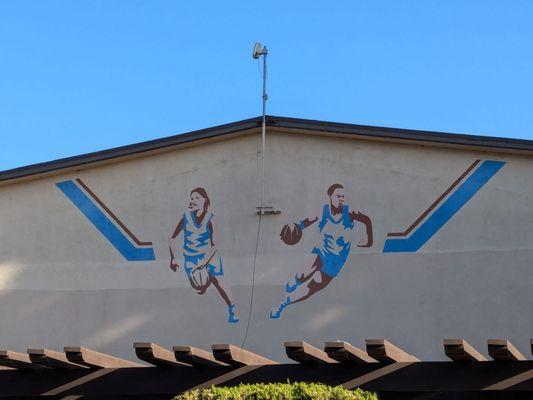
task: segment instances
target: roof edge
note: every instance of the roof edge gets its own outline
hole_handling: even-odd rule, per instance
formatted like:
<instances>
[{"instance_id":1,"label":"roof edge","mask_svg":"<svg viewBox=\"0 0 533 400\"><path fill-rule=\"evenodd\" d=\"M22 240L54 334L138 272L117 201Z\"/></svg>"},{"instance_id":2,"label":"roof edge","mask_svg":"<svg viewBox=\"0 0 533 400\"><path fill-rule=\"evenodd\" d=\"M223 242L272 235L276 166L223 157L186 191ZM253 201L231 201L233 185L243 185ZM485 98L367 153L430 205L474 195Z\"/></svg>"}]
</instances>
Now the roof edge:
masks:
<instances>
[{"instance_id":1,"label":"roof edge","mask_svg":"<svg viewBox=\"0 0 533 400\"><path fill-rule=\"evenodd\" d=\"M533 140L515 139L429 131L370 126L296 118L273 116L267 116L267 126L288 129L313 131L380 139L397 140L446 145L451 147L460 146L465 146L504 151L524 152L533 153ZM26 166L0 171L0 183L61 170L133 155L178 145L240 132L261 126L262 117L254 117L248 119L157 139L113 148Z\"/></svg>"},{"instance_id":2,"label":"roof edge","mask_svg":"<svg viewBox=\"0 0 533 400\"><path fill-rule=\"evenodd\" d=\"M230 123L161 138L103 150L25 166L7 170L0 171L0 183L8 181L69 168L95 163L128 156L192 142L203 139L207 139L229 134L236 133L261 126L262 118L259 117L252 118Z\"/></svg>"},{"instance_id":3,"label":"roof edge","mask_svg":"<svg viewBox=\"0 0 533 400\"><path fill-rule=\"evenodd\" d=\"M267 120L268 126L290 129L308 130L351 135L364 136L371 138L375 138L408 141L417 141L429 143L437 143L446 144L450 146L469 146L495 149L533 152L533 140L507 138L466 134L460 134L435 131L430 131L361 125L294 118L273 116L269 116Z\"/></svg>"}]
</instances>

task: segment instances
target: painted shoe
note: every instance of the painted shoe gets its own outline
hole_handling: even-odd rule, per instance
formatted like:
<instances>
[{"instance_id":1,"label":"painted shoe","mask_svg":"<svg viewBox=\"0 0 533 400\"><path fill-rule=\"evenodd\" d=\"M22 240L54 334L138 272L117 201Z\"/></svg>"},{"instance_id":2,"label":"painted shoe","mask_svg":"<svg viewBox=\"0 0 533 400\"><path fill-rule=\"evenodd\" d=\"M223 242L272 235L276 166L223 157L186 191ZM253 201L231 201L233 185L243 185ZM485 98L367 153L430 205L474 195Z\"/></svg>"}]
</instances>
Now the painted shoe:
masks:
<instances>
[{"instance_id":1,"label":"painted shoe","mask_svg":"<svg viewBox=\"0 0 533 400\"><path fill-rule=\"evenodd\" d=\"M296 275L294 278L294 284L292 284L289 282L286 283L286 287L285 289L287 293L291 293L295 291L302 283L298 278Z\"/></svg>"},{"instance_id":2,"label":"painted shoe","mask_svg":"<svg viewBox=\"0 0 533 400\"><path fill-rule=\"evenodd\" d=\"M235 310L235 304L230 304L228 307L228 323L234 324L239 322L239 318Z\"/></svg>"},{"instance_id":3,"label":"painted shoe","mask_svg":"<svg viewBox=\"0 0 533 400\"><path fill-rule=\"evenodd\" d=\"M283 311L286 307L291 304L291 300L290 297L287 297L286 301L280 304L278 308L276 309L272 309L270 312L269 318L272 320L275 320L280 318Z\"/></svg>"}]
</instances>

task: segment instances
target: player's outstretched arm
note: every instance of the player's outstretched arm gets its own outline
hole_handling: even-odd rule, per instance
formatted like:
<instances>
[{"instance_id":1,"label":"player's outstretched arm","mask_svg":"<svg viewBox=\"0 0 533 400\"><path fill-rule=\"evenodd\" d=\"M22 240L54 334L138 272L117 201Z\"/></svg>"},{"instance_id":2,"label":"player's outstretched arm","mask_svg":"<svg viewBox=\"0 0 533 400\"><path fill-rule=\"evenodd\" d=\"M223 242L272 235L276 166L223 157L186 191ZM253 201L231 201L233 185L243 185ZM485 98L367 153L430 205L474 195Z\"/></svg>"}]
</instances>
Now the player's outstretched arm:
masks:
<instances>
[{"instance_id":1,"label":"player's outstretched arm","mask_svg":"<svg viewBox=\"0 0 533 400\"><path fill-rule=\"evenodd\" d=\"M364 214L359 211L350 212L350 217L352 221L358 221L364 224L366 229L366 243L362 244L358 244L357 247L361 247L366 248L373 246L373 229L371 220L368 216Z\"/></svg>"},{"instance_id":2,"label":"player's outstretched arm","mask_svg":"<svg viewBox=\"0 0 533 400\"><path fill-rule=\"evenodd\" d=\"M174 231L170 237L169 238L168 243L171 261L170 259L170 269L174 271L175 271L179 268L179 264L177 263L175 255L176 241L177 238L182 231L183 229L183 216L178 223Z\"/></svg>"},{"instance_id":3,"label":"player's outstretched arm","mask_svg":"<svg viewBox=\"0 0 533 400\"><path fill-rule=\"evenodd\" d=\"M303 231L304 228L305 229L313 224L317 221L318 221L318 216L313 216L315 217L307 218L301 220L300 225Z\"/></svg>"}]
</instances>

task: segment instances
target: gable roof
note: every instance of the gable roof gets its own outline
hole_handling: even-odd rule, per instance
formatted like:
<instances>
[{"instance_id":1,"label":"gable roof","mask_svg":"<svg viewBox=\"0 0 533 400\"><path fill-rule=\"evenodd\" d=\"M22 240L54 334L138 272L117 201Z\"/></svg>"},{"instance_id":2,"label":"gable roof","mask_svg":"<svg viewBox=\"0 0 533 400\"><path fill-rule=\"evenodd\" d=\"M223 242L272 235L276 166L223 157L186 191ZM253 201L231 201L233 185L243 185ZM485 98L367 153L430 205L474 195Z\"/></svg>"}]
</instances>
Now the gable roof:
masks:
<instances>
[{"instance_id":1,"label":"gable roof","mask_svg":"<svg viewBox=\"0 0 533 400\"><path fill-rule=\"evenodd\" d=\"M533 154L533 140L528 140L460 134L360 125L294 118L272 116L267 116L267 127L275 129L341 136L358 137L362 139L381 140L400 142L410 142L414 144L437 145L451 147L476 148L480 150L490 150L498 152L509 152L527 154ZM255 117L231 123L162 138L85 154L16 168L0 172L0 183L15 181L35 175L48 174L56 171L128 157L207 139L256 130L261 127L262 117Z\"/></svg>"}]
</instances>

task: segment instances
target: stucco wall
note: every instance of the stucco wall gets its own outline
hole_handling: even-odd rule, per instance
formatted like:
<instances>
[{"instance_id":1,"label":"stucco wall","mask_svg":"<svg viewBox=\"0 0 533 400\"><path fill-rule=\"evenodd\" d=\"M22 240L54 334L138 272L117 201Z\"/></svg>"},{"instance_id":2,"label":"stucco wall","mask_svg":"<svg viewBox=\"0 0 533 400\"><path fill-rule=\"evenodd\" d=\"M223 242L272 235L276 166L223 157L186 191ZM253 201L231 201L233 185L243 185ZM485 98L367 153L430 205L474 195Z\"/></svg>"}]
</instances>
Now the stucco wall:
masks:
<instances>
[{"instance_id":1,"label":"stucco wall","mask_svg":"<svg viewBox=\"0 0 533 400\"><path fill-rule=\"evenodd\" d=\"M254 298L246 347L283 361L282 340L303 339L320 346L324 340L341 339L362 346L364 338L387 338L422 359L442 359L441 340L445 337L463 337L481 348L486 338L507 337L526 353L533 326L531 261L533 236L531 157L305 135L270 133L268 141L266 204L281 210L281 215L263 216L256 268ZM104 166L1 187L0 196L0 346L22 351L27 347L44 346L60 349L65 345L80 345L132 359L131 341L153 341L163 345L192 344L203 348L220 341L242 345L250 310L252 270L258 219L254 208L259 205L260 136L245 136ZM278 237L282 226L315 214L328 202L327 187L336 182L344 184L349 209L360 210L372 219L374 242L371 248L355 247L364 230L360 223L354 232L350 255L340 274L323 290L303 302L289 306L279 320L269 320L269 310L285 298L283 287L309 260L311 250L320 240L320 234L313 226L305 230L302 241L294 246L287 246ZM190 189L200 186L207 188L218 234L216 243L240 316L239 324L228 324L225 305L213 287L201 297L192 290L183 270L170 271L167 240L188 205ZM403 231L476 160L506 162L417 252L383 253L387 233ZM142 241L152 241L155 260L127 261L55 184L79 178Z\"/></svg>"}]
</instances>

